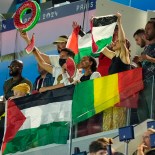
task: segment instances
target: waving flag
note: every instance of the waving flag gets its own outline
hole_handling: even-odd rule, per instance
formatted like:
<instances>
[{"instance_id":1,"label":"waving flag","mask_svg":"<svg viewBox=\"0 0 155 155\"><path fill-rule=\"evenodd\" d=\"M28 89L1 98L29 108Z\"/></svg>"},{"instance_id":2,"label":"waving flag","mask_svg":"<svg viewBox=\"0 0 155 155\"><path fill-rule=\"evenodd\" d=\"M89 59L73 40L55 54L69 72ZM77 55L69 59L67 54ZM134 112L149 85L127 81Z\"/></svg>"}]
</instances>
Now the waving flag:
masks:
<instances>
[{"instance_id":1,"label":"waving flag","mask_svg":"<svg viewBox=\"0 0 155 155\"><path fill-rule=\"evenodd\" d=\"M117 20L117 17L113 15L109 15L109 16L96 17L95 16L91 22L90 27L91 31L90 31L83 36L78 35L77 29L73 31L68 42L68 43L67 47L73 49L71 50L75 51L75 57L74 59L77 64L79 63L82 58L82 57L86 56L90 56L90 55L95 57L99 56L99 54L105 46L109 45L111 43L113 35Z\"/></svg>"},{"instance_id":2,"label":"waving flag","mask_svg":"<svg viewBox=\"0 0 155 155\"><path fill-rule=\"evenodd\" d=\"M143 89L142 72L142 68L138 68L136 69L106 76L92 80L86 81L81 83L75 87L74 95L73 100L73 108L72 106L73 112L72 110L73 123L76 123L85 120L94 115L102 111L111 107L115 106L117 103L122 102L124 103L124 100L134 95L138 92ZM125 103L118 106L126 107ZM131 106L132 106L133 102L130 102Z\"/></svg>"},{"instance_id":3,"label":"waving flag","mask_svg":"<svg viewBox=\"0 0 155 155\"><path fill-rule=\"evenodd\" d=\"M22 152L35 147L42 146L54 143L61 144L66 144L69 133L69 129L71 118L71 114L72 98L73 94L74 86L70 86L54 90L39 94L32 95L12 100L9 100L7 104L6 127L5 135L4 135L2 147L2 153L5 154L18 152L18 151Z\"/></svg>"},{"instance_id":4,"label":"waving flag","mask_svg":"<svg viewBox=\"0 0 155 155\"><path fill-rule=\"evenodd\" d=\"M67 143L69 132L70 123L71 119L75 124L86 119L110 107L114 106L118 103L124 100L138 92L143 89L142 72L141 67L136 69L119 73L99 78L93 80L89 80L76 85L75 87L72 85L57 89L41 93L19 98L13 100L9 100L7 104L6 117L5 132L3 140L2 149L2 153L6 154L25 151L29 149L54 143L61 144ZM127 106L123 104L118 106ZM129 104L133 104L132 102Z\"/></svg>"}]
</instances>

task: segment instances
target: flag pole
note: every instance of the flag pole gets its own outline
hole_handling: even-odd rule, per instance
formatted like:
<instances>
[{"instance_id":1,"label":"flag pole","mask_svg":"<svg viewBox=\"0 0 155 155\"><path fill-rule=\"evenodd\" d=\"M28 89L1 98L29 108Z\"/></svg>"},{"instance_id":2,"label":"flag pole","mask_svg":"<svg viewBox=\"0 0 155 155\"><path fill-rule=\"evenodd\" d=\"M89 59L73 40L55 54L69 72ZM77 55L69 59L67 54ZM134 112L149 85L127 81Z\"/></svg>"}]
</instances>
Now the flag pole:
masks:
<instances>
[{"instance_id":1,"label":"flag pole","mask_svg":"<svg viewBox=\"0 0 155 155\"><path fill-rule=\"evenodd\" d=\"M155 82L154 77L153 75L152 83L152 87L151 94L152 92L151 97L151 109L150 118L153 119L154 118L153 111L153 107L154 109L153 105L154 93L154 88Z\"/></svg>"},{"instance_id":2,"label":"flag pole","mask_svg":"<svg viewBox=\"0 0 155 155\"><path fill-rule=\"evenodd\" d=\"M69 155L72 155L72 131L73 133L72 128L72 123L73 125L72 118L72 109L71 107L71 112L70 117L71 115L70 124L70 130L69 134L70 132L69 137Z\"/></svg>"}]
</instances>

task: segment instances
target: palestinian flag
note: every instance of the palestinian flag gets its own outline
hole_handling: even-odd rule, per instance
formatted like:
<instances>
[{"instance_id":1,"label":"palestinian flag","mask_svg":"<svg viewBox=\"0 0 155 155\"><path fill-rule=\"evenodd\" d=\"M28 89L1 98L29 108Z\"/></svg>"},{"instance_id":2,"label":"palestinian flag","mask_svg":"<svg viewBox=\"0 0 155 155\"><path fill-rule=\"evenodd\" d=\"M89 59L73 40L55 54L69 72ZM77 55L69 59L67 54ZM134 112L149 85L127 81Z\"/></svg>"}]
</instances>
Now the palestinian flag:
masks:
<instances>
[{"instance_id":1,"label":"palestinian flag","mask_svg":"<svg viewBox=\"0 0 155 155\"><path fill-rule=\"evenodd\" d=\"M3 137L2 152L3 154L14 153L19 151L21 152L35 147L42 146L54 143L61 144L66 144L68 137L71 118L71 113L72 99L74 88L74 86L68 86L63 88L54 90L43 93L36 94L7 101L6 122L6 126L4 138Z\"/></svg>"},{"instance_id":2,"label":"palestinian flag","mask_svg":"<svg viewBox=\"0 0 155 155\"><path fill-rule=\"evenodd\" d=\"M111 43L113 35L117 20L117 17L113 15L108 15L110 16L94 17L93 19L90 23L90 31L83 36L79 35L79 34L77 29L73 30L73 31L68 41L67 46L67 47L73 49L71 50L75 51L75 57L74 59L76 64L78 64L82 58L82 57L86 56L90 56L98 57L103 48Z\"/></svg>"},{"instance_id":3,"label":"palestinian flag","mask_svg":"<svg viewBox=\"0 0 155 155\"><path fill-rule=\"evenodd\" d=\"M76 85L74 93L73 101L73 105L72 110L73 108L72 115L73 123L77 123L81 121L85 120L94 115L106 109L114 106L118 103L123 101L123 104L125 100L125 99L129 98L133 95L134 95L138 92L143 89L142 72L142 68L138 68L133 70L122 72L115 74L96 79L83 82L77 85ZM126 107L126 105L122 104L121 107ZM131 107L133 103L131 101Z\"/></svg>"}]
</instances>

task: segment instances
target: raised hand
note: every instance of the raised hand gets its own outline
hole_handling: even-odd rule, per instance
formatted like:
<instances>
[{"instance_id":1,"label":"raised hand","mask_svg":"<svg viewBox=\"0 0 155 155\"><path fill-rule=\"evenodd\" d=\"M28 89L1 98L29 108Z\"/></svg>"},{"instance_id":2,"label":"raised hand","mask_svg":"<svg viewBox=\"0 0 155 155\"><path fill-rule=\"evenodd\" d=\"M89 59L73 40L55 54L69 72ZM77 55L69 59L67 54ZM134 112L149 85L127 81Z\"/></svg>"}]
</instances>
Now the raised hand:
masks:
<instances>
[{"instance_id":1,"label":"raised hand","mask_svg":"<svg viewBox=\"0 0 155 155\"><path fill-rule=\"evenodd\" d=\"M19 29L20 35L27 43L28 45L30 42L30 40L28 35L27 32L22 32L24 31L20 30Z\"/></svg>"},{"instance_id":2,"label":"raised hand","mask_svg":"<svg viewBox=\"0 0 155 155\"><path fill-rule=\"evenodd\" d=\"M73 21L72 26L74 30L75 28L80 27L76 21Z\"/></svg>"},{"instance_id":3,"label":"raised hand","mask_svg":"<svg viewBox=\"0 0 155 155\"><path fill-rule=\"evenodd\" d=\"M116 15L118 19L118 21L120 21L122 17L122 13L121 15L118 11L116 14Z\"/></svg>"}]
</instances>

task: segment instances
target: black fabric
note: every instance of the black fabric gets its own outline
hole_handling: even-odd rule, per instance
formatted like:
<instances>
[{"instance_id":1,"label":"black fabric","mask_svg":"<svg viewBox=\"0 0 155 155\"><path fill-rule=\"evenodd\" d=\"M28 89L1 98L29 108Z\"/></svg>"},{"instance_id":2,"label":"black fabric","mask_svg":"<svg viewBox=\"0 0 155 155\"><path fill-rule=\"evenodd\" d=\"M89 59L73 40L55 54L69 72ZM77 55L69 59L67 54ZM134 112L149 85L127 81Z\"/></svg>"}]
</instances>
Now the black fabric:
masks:
<instances>
[{"instance_id":1,"label":"black fabric","mask_svg":"<svg viewBox=\"0 0 155 155\"><path fill-rule=\"evenodd\" d=\"M108 73L111 74L113 74L125 71L130 70L130 65L128 64L124 64L120 58L121 57L115 57L117 56L113 57L111 64L109 68L109 69Z\"/></svg>"},{"instance_id":2,"label":"black fabric","mask_svg":"<svg viewBox=\"0 0 155 155\"><path fill-rule=\"evenodd\" d=\"M61 59L60 57L59 61L59 65L62 67L66 62L66 59Z\"/></svg>"},{"instance_id":3,"label":"black fabric","mask_svg":"<svg viewBox=\"0 0 155 155\"><path fill-rule=\"evenodd\" d=\"M116 22L117 20L117 16L107 16L107 17L93 18L93 27L96 27L109 25Z\"/></svg>"},{"instance_id":4,"label":"black fabric","mask_svg":"<svg viewBox=\"0 0 155 155\"><path fill-rule=\"evenodd\" d=\"M80 79L81 82L85 81L90 80L90 76L92 75L86 75L88 76L83 75Z\"/></svg>"},{"instance_id":5,"label":"black fabric","mask_svg":"<svg viewBox=\"0 0 155 155\"><path fill-rule=\"evenodd\" d=\"M0 121L0 148L2 143L4 132L4 125L5 117L2 117Z\"/></svg>"},{"instance_id":6,"label":"black fabric","mask_svg":"<svg viewBox=\"0 0 155 155\"><path fill-rule=\"evenodd\" d=\"M49 73L47 73L46 76L43 81L42 86L43 87L53 86L54 80L55 80L55 76L54 78L53 75ZM38 87L37 89L38 85L38 81L41 77L41 75L39 75L36 79L33 85L33 90L38 90Z\"/></svg>"},{"instance_id":7,"label":"black fabric","mask_svg":"<svg viewBox=\"0 0 155 155\"><path fill-rule=\"evenodd\" d=\"M9 97L13 96L13 93L12 88L20 83L23 79L23 77L20 78L20 79L15 82L11 85L10 85L8 89L7 87L7 92L5 94L5 99L8 100L9 98Z\"/></svg>"},{"instance_id":8,"label":"black fabric","mask_svg":"<svg viewBox=\"0 0 155 155\"><path fill-rule=\"evenodd\" d=\"M38 92L41 87L43 82L43 78L40 78L39 81L37 91L38 89Z\"/></svg>"},{"instance_id":9,"label":"black fabric","mask_svg":"<svg viewBox=\"0 0 155 155\"><path fill-rule=\"evenodd\" d=\"M70 100L74 99L73 98L74 89L75 85L68 85L70 86L66 86L61 88L48 91L47 91L43 93L35 94L23 97L17 98L13 100L20 110L41 105L45 105L49 103L60 102Z\"/></svg>"},{"instance_id":10,"label":"black fabric","mask_svg":"<svg viewBox=\"0 0 155 155\"><path fill-rule=\"evenodd\" d=\"M5 103L0 103L0 117L3 113L4 115L5 109Z\"/></svg>"}]
</instances>

